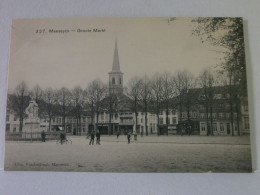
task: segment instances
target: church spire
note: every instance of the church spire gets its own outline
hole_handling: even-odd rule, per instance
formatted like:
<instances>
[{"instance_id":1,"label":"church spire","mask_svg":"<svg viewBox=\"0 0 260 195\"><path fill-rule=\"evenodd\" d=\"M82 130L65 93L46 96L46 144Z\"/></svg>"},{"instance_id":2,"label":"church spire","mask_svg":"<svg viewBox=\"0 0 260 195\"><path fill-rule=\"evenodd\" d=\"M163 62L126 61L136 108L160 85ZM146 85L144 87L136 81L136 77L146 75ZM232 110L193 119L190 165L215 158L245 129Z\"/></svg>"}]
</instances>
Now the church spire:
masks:
<instances>
[{"instance_id":1,"label":"church spire","mask_svg":"<svg viewBox=\"0 0 260 195\"><path fill-rule=\"evenodd\" d=\"M120 72L119 55L118 57L117 39L116 41L115 39L115 45L114 54L113 61L112 72Z\"/></svg>"},{"instance_id":2,"label":"church spire","mask_svg":"<svg viewBox=\"0 0 260 195\"><path fill-rule=\"evenodd\" d=\"M119 57L118 55L117 40L115 40L115 45L113 61L112 71L110 72L109 73L109 86L110 92L117 94L122 94L123 92L123 74L120 70Z\"/></svg>"}]
</instances>

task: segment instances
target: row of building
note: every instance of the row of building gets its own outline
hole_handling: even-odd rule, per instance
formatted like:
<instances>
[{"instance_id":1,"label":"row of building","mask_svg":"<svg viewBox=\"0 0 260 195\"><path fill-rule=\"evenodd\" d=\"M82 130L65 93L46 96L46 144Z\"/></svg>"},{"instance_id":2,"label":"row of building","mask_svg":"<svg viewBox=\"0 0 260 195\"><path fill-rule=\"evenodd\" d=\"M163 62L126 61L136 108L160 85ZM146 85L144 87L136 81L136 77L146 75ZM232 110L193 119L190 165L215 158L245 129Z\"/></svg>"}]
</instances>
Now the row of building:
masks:
<instances>
[{"instance_id":1,"label":"row of building","mask_svg":"<svg viewBox=\"0 0 260 195\"><path fill-rule=\"evenodd\" d=\"M247 98L241 98L240 102L240 112L238 118L236 112L233 113L233 125L231 122L230 110L226 95L223 91L217 89L213 99L216 99L212 113L207 113L203 104L199 104L195 107L192 108L188 111L180 112L180 109L168 109L168 122L167 119L166 110L161 110L158 118L155 113L147 112L147 125L145 129L145 119L146 114L143 112L138 112L136 118L135 112L131 111L130 107L125 105L121 105L121 108L115 113L110 114L106 111L99 113L98 121L95 115L92 119L89 114L81 115L80 122L72 116L66 116L64 128L62 116L54 116L51 122L51 129L49 130L49 121L45 118L40 118L40 127L41 131L51 131L65 130L68 134L81 135L88 133L89 127L93 122L95 127L103 134L115 134L117 131L123 134L129 132L140 134L142 133L153 134L190 134L207 135L210 133L216 135L238 135L239 131L241 135L245 134L249 134L250 129L249 122L249 118ZM111 92L117 95L121 102L125 102L129 101L129 98L123 94L123 74L120 69L117 44L116 42L115 46L112 70L109 74L109 88ZM6 119L6 132L19 132L19 121L14 113L8 109ZM199 89L193 89L198 91L197 96L200 96Z\"/></svg>"}]
</instances>

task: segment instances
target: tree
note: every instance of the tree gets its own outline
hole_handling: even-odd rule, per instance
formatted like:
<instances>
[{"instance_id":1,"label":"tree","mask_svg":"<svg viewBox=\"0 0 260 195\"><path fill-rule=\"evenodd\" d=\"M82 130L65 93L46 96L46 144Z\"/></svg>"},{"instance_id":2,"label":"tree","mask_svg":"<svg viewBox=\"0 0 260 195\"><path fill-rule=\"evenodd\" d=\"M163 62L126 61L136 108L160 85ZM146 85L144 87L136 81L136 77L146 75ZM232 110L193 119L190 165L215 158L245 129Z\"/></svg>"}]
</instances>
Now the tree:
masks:
<instances>
[{"instance_id":1,"label":"tree","mask_svg":"<svg viewBox=\"0 0 260 195\"><path fill-rule=\"evenodd\" d=\"M32 97L36 102L38 105L39 101L40 100L41 100L43 95L43 91L38 84L34 86L31 92L32 96Z\"/></svg>"},{"instance_id":2,"label":"tree","mask_svg":"<svg viewBox=\"0 0 260 195\"><path fill-rule=\"evenodd\" d=\"M118 103L119 103L117 95L111 91L111 90L109 87L106 99L108 100L108 105L109 119L109 123L108 134L111 135L112 127L112 116L115 112L116 114L118 110Z\"/></svg>"},{"instance_id":3,"label":"tree","mask_svg":"<svg viewBox=\"0 0 260 195\"><path fill-rule=\"evenodd\" d=\"M80 86L76 86L72 91L72 99L73 103L72 103L74 108L73 109L73 113L76 119L76 135L81 135L81 118L83 110L83 91L81 87Z\"/></svg>"},{"instance_id":4,"label":"tree","mask_svg":"<svg viewBox=\"0 0 260 195\"><path fill-rule=\"evenodd\" d=\"M243 22L242 18L199 18L192 21L198 24L193 33L201 38L202 42L208 41L214 45L219 46L225 49L223 52L224 57L223 62L218 65L223 69L220 72L227 76L229 80L227 84L228 88L230 109L231 121L232 135L234 135L233 124L233 118L234 106L237 112L237 119L238 127L239 129L240 111L240 98L247 95L246 67L245 60L244 37L243 30ZM240 131L238 130L238 131L240 135Z\"/></svg>"},{"instance_id":5,"label":"tree","mask_svg":"<svg viewBox=\"0 0 260 195\"><path fill-rule=\"evenodd\" d=\"M171 75L169 73L165 72L163 75L162 80L163 84L162 91L162 95L163 99L162 99L164 107L166 114L166 134L168 137L169 116L169 112L171 101L172 98L173 100L175 90L172 82Z\"/></svg>"},{"instance_id":6,"label":"tree","mask_svg":"<svg viewBox=\"0 0 260 195\"><path fill-rule=\"evenodd\" d=\"M55 106L54 108L56 101L56 96L55 91L51 88L50 87L46 89L45 88L43 98L46 104L46 108L45 108L47 112L49 122L49 126L48 130L50 133L51 129L51 123L53 118L55 114Z\"/></svg>"},{"instance_id":7,"label":"tree","mask_svg":"<svg viewBox=\"0 0 260 195\"><path fill-rule=\"evenodd\" d=\"M15 94L9 97L8 104L12 111L13 110L19 117L19 132L22 132L23 127L23 123L25 115L25 110L29 103L29 99L30 99L28 95L29 93L28 88L25 82L23 81L17 86L15 90Z\"/></svg>"},{"instance_id":8,"label":"tree","mask_svg":"<svg viewBox=\"0 0 260 195\"><path fill-rule=\"evenodd\" d=\"M147 76L144 76L144 78L140 80L140 101L142 104L143 110L145 114L145 131L147 137L148 135L148 123L147 125L148 121L147 117L148 109L148 105L151 99L151 84Z\"/></svg>"},{"instance_id":9,"label":"tree","mask_svg":"<svg viewBox=\"0 0 260 195\"><path fill-rule=\"evenodd\" d=\"M98 127L99 115L101 111L102 107L102 101L104 98L106 94L107 86L103 84L102 80L96 79L95 80L91 82L88 88L88 92L89 99L93 107L93 110L96 116L96 130Z\"/></svg>"},{"instance_id":10,"label":"tree","mask_svg":"<svg viewBox=\"0 0 260 195\"><path fill-rule=\"evenodd\" d=\"M65 87L63 87L57 91L57 101L58 105L60 105L62 109L61 108L62 124L63 128L66 132L66 117L69 110L69 109L71 102L72 95L70 91Z\"/></svg>"},{"instance_id":11,"label":"tree","mask_svg":"<svg viewBox=\"0 0 260 195\"><path fill-rule=\"evenodd\" d=\"M216 80L214 76L210 70L203 70L200 74L198 81L199 86L202 88L202 96L203 96L202 100L206 110L206 118L207 128L209 127L208 116L210 113L210 133L208 129L207 131L207 135L212 134L210 135L214 135L213 128L213 111L214 97L215 91L214 91L216 83Z\"/></svg>"},{"instance_id":12,"label":"tree","mask_svg":"<svg viewBox=\"0 0 260 195\"><path fill-rule=\"evenodd\" d=\"M128 88L126 89L127 93L131 100L131 109L134 111L135 115L135 129L134 131L136 132L138 124L138 120L137 120L140 101L141 85L141 79L137 77L135 77L131 79L128 85Z\"/></svg>"},{"instance_id":13,"label":"tree","mask_svg":"<svg viewBox=\"0 0 260 195\"><path fill-rule=\"evenodd\" d=\"M153 106L154 109L153 109L157 117L157 131L158 137L160 134L159 125L159 115L163 98L162 90L163 88L163 79L161 74L157 73L153 76L151 83L151 98L154 105Z\"/></svg>"},{"instance_id":14,"label":"tree","mask_svg":"<svg viewBox=\"0 0 260 195\"><path fill-rule=\"evenodd\" d=\"M179 117L179 121L182 122L183 103L184 99L183 95L184 90L183 81L183 73L179 71L173 76L173 77L172 81L175 95L177 96L178 102L179 114L180 112Z\"/></svg>"}]
</instances>

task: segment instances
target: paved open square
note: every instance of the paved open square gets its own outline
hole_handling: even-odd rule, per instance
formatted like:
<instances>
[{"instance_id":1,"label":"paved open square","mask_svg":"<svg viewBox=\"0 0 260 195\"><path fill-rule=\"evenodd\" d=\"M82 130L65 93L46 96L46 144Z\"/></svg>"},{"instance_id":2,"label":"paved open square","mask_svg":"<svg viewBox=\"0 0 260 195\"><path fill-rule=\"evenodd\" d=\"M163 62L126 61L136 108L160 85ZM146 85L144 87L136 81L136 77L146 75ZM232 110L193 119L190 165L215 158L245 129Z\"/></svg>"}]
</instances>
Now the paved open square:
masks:
<instances>
[{"instance_id":1,"label":"paved open square","mask_svg":"<svg viewBox=\"0 0 260 195\"><path fill-rule=\"evenodd\" d=\"M72 144L60 144L55 141L39 142L16 142L6 141L5 170L21 171L29 170L34 171L75 171L98 172L251 172L251 156L249 136L233 137L224 137L182 136L150 136L138 137L136 141L132 140L128 145L126 136L121 135L118 139L114 136L105 136L101 137L101 145L89 145L89 140L84 137L67 137L72 140Z\"/></svg>"}]
</instances>

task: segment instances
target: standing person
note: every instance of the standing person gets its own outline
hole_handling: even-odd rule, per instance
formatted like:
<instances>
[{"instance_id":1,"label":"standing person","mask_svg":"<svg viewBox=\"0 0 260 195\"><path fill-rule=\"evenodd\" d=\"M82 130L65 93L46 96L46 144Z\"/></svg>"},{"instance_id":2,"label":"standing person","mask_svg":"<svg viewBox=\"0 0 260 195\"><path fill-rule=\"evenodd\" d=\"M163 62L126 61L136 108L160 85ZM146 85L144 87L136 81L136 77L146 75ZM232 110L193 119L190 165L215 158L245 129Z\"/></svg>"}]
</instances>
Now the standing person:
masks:
<instances>
[{"instance_id":1,"label":"standing person","mask_svg":"<svg viewBox=\"0 0 260 195\"><path fill-rule=\"evenodd\" d=\"M137 133L135 131L134 136L134 140L137 141Z\"/></svg>"},{"instance_id":2,"label":"standing person","mask_svg":"<svg viewBox=\"0 0 260 195\"><path fill-rule=\"evenodd\" d=\"M91 145L91 142L93 146L94 142L95 136L94 130L92 130L90 136L91 137L89 145Z\"/></svg>"},{"instance_id":3,"label":"standing person","mask_svg":"<svg viewBox=\"0 0 260 195\"><path fill-rule=\"evenodd\" d=\"M96 144L100 145L100 134L99 130L97 130L96 137Z\"/></svg>"},{"instance_id":4,"label":"standing person","mask_svg":"<svg viewBox=\"0 0 260 195\"><path fill-rule=\"evenodd\" d=\"M41 134L42 142L46 142L45 141L46 134L44 130L43 131Z\"/></svg>"},{"instance_id":5,"label":"standing person","mask_svg":"<svg viewBox=\"0 0 260 195\"><path fill-rule=\"evenodd\" d=\"M62 145L65 140L65 136L61 131L60 136L60 141Z\"/></svg>"},{"instance_id":6,"label":"standing person","mask_svg":"<svg viewBox=\"0 0 260 195\"><path fill-rule=\"evenodd\" d=\"M129 131L127 135L128 143L129 145L130 143L130 141L131 135Z\"/></svg>"},{"instance_id":7,"label":"standing person","mask_svg":"<svg viewBox=\"0 0 260 195\"><path fill-rule=\"evenodd\" d=\"M120 135L119 131L117 131L117 140L119 136Z\"/></svg>"}]
</instances>

